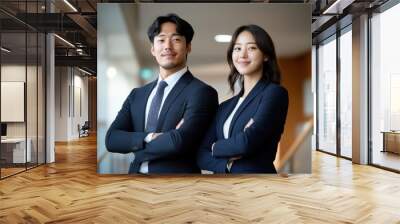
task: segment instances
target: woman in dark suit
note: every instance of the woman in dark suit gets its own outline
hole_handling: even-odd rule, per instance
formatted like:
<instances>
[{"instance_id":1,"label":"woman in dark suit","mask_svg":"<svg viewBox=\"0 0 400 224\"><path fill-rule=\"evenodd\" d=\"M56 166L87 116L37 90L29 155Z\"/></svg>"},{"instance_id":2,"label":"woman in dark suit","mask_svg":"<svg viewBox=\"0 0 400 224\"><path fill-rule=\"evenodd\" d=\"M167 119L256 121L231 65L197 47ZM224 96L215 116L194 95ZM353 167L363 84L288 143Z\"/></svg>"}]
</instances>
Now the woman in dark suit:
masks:
<instances>
[{"instance_id":1,"label":"woman in dark suit","mask_svg":"<svg viewBox=\"0 0 400 224\"><path fill-rule=\"evenodd\" d=\"M272 39L265 30L256 25L240 26L234 33L227 52L227 59L231 70L228 79L231 90L235 93L235 83L240 85L239 94L220 104L214 120L198 152L197 162L201 169L215 173L277 173L273 164L276 155L277 147L283 132L288 108L288 94L286 89L280 85L280 72Z\"/></svg>"}]
</instances>

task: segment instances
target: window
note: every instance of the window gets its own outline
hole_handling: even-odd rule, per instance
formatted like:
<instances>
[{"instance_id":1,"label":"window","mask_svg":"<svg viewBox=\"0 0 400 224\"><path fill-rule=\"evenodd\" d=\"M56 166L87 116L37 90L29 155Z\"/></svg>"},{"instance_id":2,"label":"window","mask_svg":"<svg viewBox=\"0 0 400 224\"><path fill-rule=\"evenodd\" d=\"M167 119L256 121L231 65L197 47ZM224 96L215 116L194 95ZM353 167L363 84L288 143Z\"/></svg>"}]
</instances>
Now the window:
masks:
<instances>
[{"instance_id":1,"label":"window","mask_svg":"<svg viewBox=\"0 0 400 224\"><path fill-rule=\"evenodd\" d=\"M397 170L400 170L400 102L399 98L400 94L400 65L398 57L400 50L400 33L398 27L398 21L400 21L400 3L381 13L373 15L371 19L371 95L370 101L371 105L370 117L371 121L371 131L372 149L371 154L372 164L378 165Z\"/></svg>"},{"instance_id":2,"label":"window","mask_svg":"<svg viewBox=\"0 0 400 224\"><path fill-rule=\"evenodd\" d=\"M318 94L318 139L318 149L324 151L336 154L336 40L336 36L333 36L319 46L318 51L318 57L317 61L318 65Z\"/></svg>"},{"instance_id":3,"label":"window","mask_svg":"<svg viewBox=\"0 0 400 224\"><path fill-rule=\"evenodd\" d=\"M352 158L352 38L351 25L343 30L343 33L340 37L340 102L340 155L345 157Z\"/></svg>"}]
</instances>

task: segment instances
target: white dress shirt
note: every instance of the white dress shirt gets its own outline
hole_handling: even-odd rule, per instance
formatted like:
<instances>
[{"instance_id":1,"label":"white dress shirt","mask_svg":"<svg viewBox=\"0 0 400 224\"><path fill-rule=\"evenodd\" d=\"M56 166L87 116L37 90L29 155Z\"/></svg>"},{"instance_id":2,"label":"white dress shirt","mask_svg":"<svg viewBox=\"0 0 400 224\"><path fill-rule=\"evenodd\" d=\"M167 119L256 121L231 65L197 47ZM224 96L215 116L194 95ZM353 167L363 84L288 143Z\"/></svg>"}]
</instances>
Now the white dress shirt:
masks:
<instances>
[{"instance_id":1,"label":"white dress shirt","mask_svg":"<svg viewBox=\"0 0 400 224\"><path fill-rule=\"evenodd\" d=\"M160 106L160 110L158 116L159 116L166 98L169 94L173 88L182 76L187 72L188 68L186 67L170 75L165 79L162 81L164 81L169 85L165 87L164 92L163 98ZM146 128L148 115L150 109L151 103L156 93L159 83L162 79L160 74L157 83L157 85L153 88L152 92L151 92L147 101L145 113L145 126ZM139 173L148 173L148 161L146 161L141 164ZM152 135L154 133L149 133L144 140L145 140L147 143L151 141Z\"/></svg>"},{"instance_id":2,"label":"white dress shirt","mask_svg":"<svg viewBox=\"0 0 400 224\"><path fill-rule=\"evenodd\" d=\"M223 126L223 134L225 139L227 139L229 136L229 131L231 124L233 118L240 105L241 105L244 99L243 97L240 97L235 107L229 116L226 120Z\"/></svg>"}]
</instances>

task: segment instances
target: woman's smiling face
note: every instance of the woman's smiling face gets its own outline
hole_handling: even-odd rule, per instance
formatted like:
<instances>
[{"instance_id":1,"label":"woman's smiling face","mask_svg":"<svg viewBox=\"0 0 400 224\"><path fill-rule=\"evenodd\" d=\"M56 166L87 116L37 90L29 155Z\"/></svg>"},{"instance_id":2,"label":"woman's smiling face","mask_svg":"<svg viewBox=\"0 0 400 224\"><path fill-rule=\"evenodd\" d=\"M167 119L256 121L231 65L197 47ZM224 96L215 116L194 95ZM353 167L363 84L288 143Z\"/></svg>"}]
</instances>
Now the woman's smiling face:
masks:
<instances>
[{"instance_id":1,"label":"woman's smiling face","mask_svg":"<svg viewBox=\"0 0 400 224\"><path fill-rule=\"evenodd\" d=\"M267 58L260 49L259 49L253 36L250 32L246 31L242 31L238 36L233 47L232 58L233 63L236 69L240 74L245 75L251 76L258 73L262 72L263 67L263 63Z\"/></svg>"}]
</instances>

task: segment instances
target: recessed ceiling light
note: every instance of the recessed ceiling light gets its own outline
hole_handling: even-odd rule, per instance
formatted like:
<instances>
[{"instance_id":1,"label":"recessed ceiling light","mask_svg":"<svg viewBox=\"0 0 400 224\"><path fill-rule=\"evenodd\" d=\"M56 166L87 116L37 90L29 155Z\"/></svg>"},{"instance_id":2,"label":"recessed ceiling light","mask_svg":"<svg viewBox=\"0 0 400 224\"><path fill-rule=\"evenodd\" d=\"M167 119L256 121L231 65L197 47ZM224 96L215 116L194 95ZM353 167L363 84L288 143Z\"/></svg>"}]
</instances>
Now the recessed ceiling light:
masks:
<instances>
[{"instance_id":1,"label":"recessed ceiling light","mask_svg":"<svg viewBox=\"0 0 400 224\"><path fill-rule=\"evenodd\" d=\"M342 14L344 9L354 2L356 0L337 0L333 2L328 8L324 10L322 14L326 15L329 14Z\"/></svg>"},{"instance_id":2,"label":"recessed ceiling light","mask_svg":"<svg viewBox=\"0 0 400 224\"><path fill-rule=\"evenodd\" d=\"M117 74L117 71L115 67L109 67L107 70L107 75L109 79L113 79Z\"/></svg>"},{"instance_id":3,"label":"recessed ceiling light","mask_svg":"<svg viewBox=\"0 0 400 224\"><path fill-rule=\"evenodd\" d=\"M10 53L12 51L6 48L2 47L1 46L1 51L3 51L7 53Z\"/></svg>"},{"instance_id":4,"label":"recessed ceiling light","mask_svg":"<svg viewBox=\"0 0 400 224\"><path fill-rule=\"evenodd\" d=\"M78 71L79 70L84 73L90 76L93 75L91 73L85 70L78 67Z\"/></svg>"},{"instance_id":5,"label":"recessed ceiling light","mask_svg":"<svg viewBox=\"0 0 400 224\"><path fill-rule=\"evenodd\" d=\"M74 45L65 39L60 36L56 34L53 35L68 45L74 48L75 48L75 45Z\"/></svg>"},{"instance_id":6,"label":"recessed ceiling light","mask_svg":"<svg viewBox=\"0 0 400 224\"><path fill-rule=\"evenodd\" d=\"M69 2L67 1L69 0L64 0L64 1L73 11L78 12L78 10Z\"/></svg>"},{"instance_id":7,"label":"recessed ceiling light","mask_svg":"<svg viewBox=\"0 0 400 224\"><path fill-rule=\"evenodd\" d=\"M231 35L219 34L220 35L216 35L214 38L216 42L223 43L227 43L231 41L232 37Z\"/></svg>"}]
</instances>

